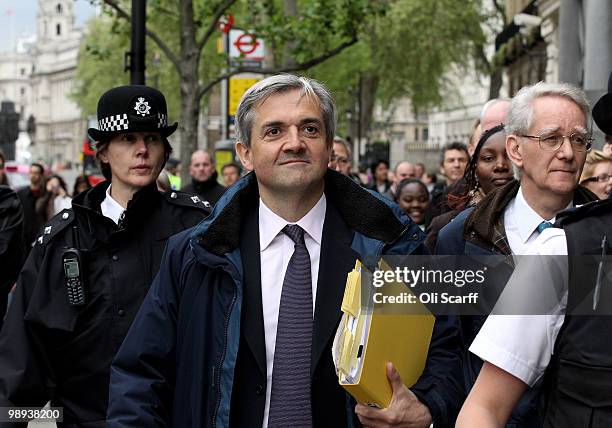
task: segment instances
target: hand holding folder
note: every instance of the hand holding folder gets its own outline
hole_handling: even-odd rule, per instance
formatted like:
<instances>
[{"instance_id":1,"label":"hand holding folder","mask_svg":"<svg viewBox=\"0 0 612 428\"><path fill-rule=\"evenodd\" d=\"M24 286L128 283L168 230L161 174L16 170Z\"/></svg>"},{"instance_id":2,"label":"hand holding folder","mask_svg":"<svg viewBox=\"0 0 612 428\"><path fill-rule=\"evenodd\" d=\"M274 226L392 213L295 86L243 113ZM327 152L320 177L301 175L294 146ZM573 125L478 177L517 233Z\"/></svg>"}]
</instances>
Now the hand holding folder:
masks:
<instances>
[{"instance_id":1,"label":"hand holding folder","mask_svg":"<svg viewBox=\"0 0 612 428\"><path fill-rule=\"evenodd\" d=\"M418 308L407 308L406 313L383 313L381 305L374 305L373 293L382 291L386 295L398 295L403 292L411 292L403 283L388 283L382 289L373 287L370 281L371 276L358 260L354 270L348 274L342 308L343 315L337 331L333 346L333 355L340 384L360 403L381 408L389 407L392 396L392 389L386 375L386 364L391 361L399 373L404 384L409 387L417 381L424 368L435 319L425 306L419 303L414 303ZM378 268L389 269L381 261Z\"/></svg>"}]
</instances>

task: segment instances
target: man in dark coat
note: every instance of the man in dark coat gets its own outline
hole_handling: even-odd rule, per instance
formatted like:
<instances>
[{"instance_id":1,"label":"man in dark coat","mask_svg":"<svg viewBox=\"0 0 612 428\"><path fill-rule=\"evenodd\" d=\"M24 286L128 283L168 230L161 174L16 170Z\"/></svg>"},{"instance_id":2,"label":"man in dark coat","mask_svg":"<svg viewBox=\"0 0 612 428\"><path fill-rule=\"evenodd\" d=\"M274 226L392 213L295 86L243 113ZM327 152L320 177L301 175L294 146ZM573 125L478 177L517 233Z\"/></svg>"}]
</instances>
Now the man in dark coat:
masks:
<instances>
[{"instance_id":1,"label":"man in dark coat","mask_svg":"<svg viewBox=\"0 0 612 428\"><path fill-rule=\"evenodd\" d=\"M212 205L216 203L225 191L227 189L217 182L218 175L215 166L214 158L207 152L202 150L197 150L192 154L189 169L191 178L191 182L183 187L182 191L198 196Z\"/></svg>"},{"instance_id":2,"label":"man in dark coat","mask_svg":"<svg viewBox=\"0 0 612 428\"><path fill-rule=\"evenodd\" d=\"M387 373L393 385L393 404L383 411L356 404L339 384L331 353L332 341L341 317L341 305L347 274L358 259L391 255L422 254L424 233L393 203L362 188L347 177L327 169L335 128L335 106L329 93L319 82L287 74L265 78L246 92L237 111L238 136L237 151L245 168L253 171L233 185L219 201L210 217L198 226L171 239L159 273L113 364L108 419L109 427L173 426L182 428L212 426L224 427L295 426L341 427L358 425L357 418L371 425L429 427L432 421L440 428L454 425L455 413L463 398L459 385L460 373L457 325L450 317L437 318L425 371L419 381L408 390L396 372Z\"/></svg>"},{"instance_id":3,"label":"man in dark coat","mask_svg":"<svg viewBox=\"0 0 612 428\"><path fill-rule=\"evenodd\" d=\"M23 208L24 220L24 230L23 237L25 250L29 252L36 236L45 220L37 213L36 206L37 200L45 195L45 185L44 168L41 164L33 163L30 167L30 185L22 188L16 192L19 197Z\"/></svg>"},{"instance_id":4,"label":"man in dark coat","mask_svg":"<svg viewBox=\"0 0 612 428\"><path fill-rule=\"evenodd\" d=\"M583 204L595 200L596 196L586 189L577 185L591 143L587 120L589 112L589 104L583 91L570 85L541 83L522 88L512 100L506 123L506 150L510 159L520 173L520 181L515 180L491 192L475 207L465 210L440 231L437 242L436 253L442 255L484 255L499 254L508 256L523 254L544 229L552 226L558 213L571 206ZM485 321L486 317L465 316L461 318L465 347L464 371L467 392L471 389L482 366L482 360L467 350ZM525 427L539 426L537 411L538 384L525 394L514 411L508 425L518 424ZM508 266L508 278L514 266Z\"/></svg>"},{"instance_id":5,"label":"man in dark coat","mask_svg":"<svg viewBox=\"0 0 612 428\"><path fill-rule=\"evenodd\" d=\"M97 141L97 153L106 181L80 194L73 200L72 209L64 210L44 226L19 277L5 326L0 333L0 407L21 406L42 406L50 400L52 406L63 407L63 426L105 427L110 363L123 339L158 269L166 241L170 236L196 224L208 214L209 210L200 199L178 192L159 193L156 187L156 179L171 151L167 138L176 128L178 124L168 126L166 103L162 93L152 88L134 85L111 89L101 97L98 107L99 129L89 129L89 135ZM77 278L82 282L72 287L69 280Z\"/></svg>"}]
</instances>

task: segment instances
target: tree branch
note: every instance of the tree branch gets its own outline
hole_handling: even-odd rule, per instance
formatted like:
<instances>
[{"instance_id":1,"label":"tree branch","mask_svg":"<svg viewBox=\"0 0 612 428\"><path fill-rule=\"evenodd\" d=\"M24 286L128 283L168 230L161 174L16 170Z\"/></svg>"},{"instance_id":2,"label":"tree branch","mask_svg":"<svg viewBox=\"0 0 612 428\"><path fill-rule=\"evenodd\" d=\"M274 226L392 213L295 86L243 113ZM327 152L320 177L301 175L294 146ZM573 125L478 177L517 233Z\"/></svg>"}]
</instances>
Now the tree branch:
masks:
<instances>
[{"instance_id":1,"label":"tree branch","mask_svg":"<svg viewBox=\"0 0 612 428\"><path fill-rule=\"evenodd\" d=\"M245 67L235 69L217 77L204 86L200 87L198 94L198 101L213 87L221 81L229 78L237 74L244 73L273 74L305 70L317 65L338 54L345 49L355 44L358 40L357 35L353 35L351 39L339 45L335 48L317 57L305 62L286 67L268 68L259 68Z\"/></svg>"},{"instance_id":2,"label":"tree branch","mask_svg":"<svg viewBox=\"0 0 612 428\"><path fill-rule=\"evenodd\" d=\"M497 0L492 0L494 8L500 16L503 22L502 21L502 26L506 26L506 15L504 5L500 4Z\"/></svg>"},{"instance_id":3,"label":"tree branch","mask_svg":"<svg viewBox=\"0 0 612 428\"><path fill-rule=\"evenodd\" d=\"M491 74L493 70L493 66L492 64L487 57L482 44L477 45L475 48L476 60L481 62L484 67L486 68L486 73Z\"/></svg>"},{"instance_id":4,"label":"tree branch","mask_svg":"<svg viewBox=\"0 0 612 428\"><path fill-rule=\"evenodd\" d=\"M202 38L199 42L196 42L198 46L198 62L200 57L201 53L211 36L216 30L218 21L223 15L237 0L227 0L222 4L221 4L212 17L210 24Z\"/></svg>"},{"instance_id":5,"label":"tree branch","mask_svg":"<svg viewBox=\"0 0 612 428\"><path fill-rule=\"evenodd\" d=\"M146 28L146 35L152 39L164 53L167 57L173 64L180 73L180 64L178 59L171 50L162 40L156 33ZM105 4L112 8L116 12L117 16L131 22L131 15L121 8L118 3L114 0L102 0L104 4Z\"/></svg>"}]
</instances>

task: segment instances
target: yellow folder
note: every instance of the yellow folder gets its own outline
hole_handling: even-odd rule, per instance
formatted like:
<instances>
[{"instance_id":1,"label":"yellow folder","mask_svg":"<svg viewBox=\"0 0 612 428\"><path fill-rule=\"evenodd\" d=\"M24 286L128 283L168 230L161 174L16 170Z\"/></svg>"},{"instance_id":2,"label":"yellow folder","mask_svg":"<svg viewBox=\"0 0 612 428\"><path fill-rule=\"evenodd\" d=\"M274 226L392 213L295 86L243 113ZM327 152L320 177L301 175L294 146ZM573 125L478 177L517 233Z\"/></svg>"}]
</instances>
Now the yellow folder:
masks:
<instances>
[{"instance_id":1,"label":"yellow folder","mask_svg":"<svg viewBox=\"0 0 612 428\"><path fill-rule=\"evenodd\" d=\"M348 274L342 306L343 315L334 340L333 354L340 385L346 389L358 402L381 408L387 408L392 398L392 390L386 375L386 362L392 362L399 373L404 384L409 387L416 383L424 368L432 333L435 318L422 303L411 303L409 308L394 308L390 311L383 305L374 303L374 293L397 296L411 294L410 289L402 283L391 282L378 289L372 285L370 273L357 261L354 270ZM390 270L387 266L381 261L379 269ZM362 284L363 278L367 282Z\"/></svg>"}]
</instances>

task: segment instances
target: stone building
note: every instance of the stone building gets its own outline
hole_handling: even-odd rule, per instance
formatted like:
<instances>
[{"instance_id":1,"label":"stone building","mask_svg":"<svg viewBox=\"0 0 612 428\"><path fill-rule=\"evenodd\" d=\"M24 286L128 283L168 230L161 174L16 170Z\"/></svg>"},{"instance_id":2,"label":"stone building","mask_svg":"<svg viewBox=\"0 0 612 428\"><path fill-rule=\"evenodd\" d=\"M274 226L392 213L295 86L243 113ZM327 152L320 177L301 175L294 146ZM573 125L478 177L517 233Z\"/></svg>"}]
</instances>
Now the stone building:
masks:
<instances>
[{"instance_id":1,"label":"stone building","mask_svg":"<svg viewBox=\"0 0 612 428\"><path fill-rule=\"evenodd\" d=\"M31 91L32 111L36 121L33 152L34 158L40 158L46 162L62 164L78 160L86 131L86 120L83 119L79 108L69 97L74 83L79 46L84 34L82 29L75 27L73 0L39 0L37 16L37 40L31 52L34 64L31 76Z\"/></svg>"},{"instance_id":2,"label":"stone building","mask_svg":"<svg viewBox=\"0 0 612 428\"><path fill-rule=\"evenodd\" d=\"M20 115L20 137L17 143L18 157L24 160L40 160L50 165L78 162L86 130L86 124L77 105L69 97L74 83L79 45L84 35L82 29L75 27L75 22L73 0L38 0L36 36L20 39L13 51L0 53L0 101L11 101L15 103L15 109Z\"/></svg>"}]
</instances>

